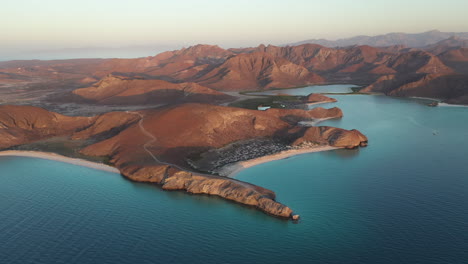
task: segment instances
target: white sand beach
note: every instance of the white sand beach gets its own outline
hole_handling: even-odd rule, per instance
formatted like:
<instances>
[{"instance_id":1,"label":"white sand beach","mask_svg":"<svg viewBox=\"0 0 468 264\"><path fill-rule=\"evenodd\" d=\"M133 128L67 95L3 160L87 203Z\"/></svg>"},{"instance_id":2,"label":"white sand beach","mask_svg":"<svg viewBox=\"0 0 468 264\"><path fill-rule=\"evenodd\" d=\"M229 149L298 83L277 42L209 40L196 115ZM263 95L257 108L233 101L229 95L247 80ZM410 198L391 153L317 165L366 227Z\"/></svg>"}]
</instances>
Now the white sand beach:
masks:
<instances>
[{"instance_id":1,"label":"white sand beach","mask_svg":"<svg viewBox=\"0 0 468 264\"><path fill-rule=\"evenodd\" d=\"M234 163L226 165L218 172L220 175L232 178L236 176L239 172L247 168L252 167L256 165L272 161L277 160L285 159L294 156L307 153L311 153L325 151L340 149L340 148L328 146L316 146L318 147L313 147L297 149L286 150L278 153L249 160Z\"/></svg>"},{"instance_id":2,"label":"white sand beach","mask_svg":"<svg viewBox=\"0 0 468 264\"><path fill-rule=\"evenodd\" d=\"M57 161L91 168L99 170L111 172L120 174L120 171L116 168L105 164L93 162L81 159L68 157L53 153L46 152L26 151L20 151L13 150L9 151L1 151L0 156L9 156L26 157L30 157L44 159Z\"/></svg>"}]
</instances>

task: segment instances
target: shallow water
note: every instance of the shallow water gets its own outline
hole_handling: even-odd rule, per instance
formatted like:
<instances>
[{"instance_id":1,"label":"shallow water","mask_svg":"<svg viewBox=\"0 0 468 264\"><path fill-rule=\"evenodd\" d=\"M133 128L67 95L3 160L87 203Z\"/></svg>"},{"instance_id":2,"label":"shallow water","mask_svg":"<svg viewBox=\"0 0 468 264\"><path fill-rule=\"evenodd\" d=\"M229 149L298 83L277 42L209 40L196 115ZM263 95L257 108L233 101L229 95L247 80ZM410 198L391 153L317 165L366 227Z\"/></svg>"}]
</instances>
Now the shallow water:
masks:
<instances>
[{"instance_id":1,"label":"shallow water","mask_svg":"<svg viewBox=\"0 0 468 264\"><path fill-rule=\"evenodd\" d=\"M212 197L193 196L178 192L164 192L153 186L128 182L118 175L51 161L28 158L0 157L0 263L290 263L465 263L468 258L468 142L468 108L456 107L427 107L424 100L398 99L382 96L350 95L335 95L339 102L328 105L341 107L345 115L343 119L327 121L321 124L360 130L369 137L369 147L356 150L342 150L306 154L253 167L242 172L236 177L276 191L279 200L293 208L302 218L298 224L274 218L253 209Z\"/></svg>"}]
</instances>

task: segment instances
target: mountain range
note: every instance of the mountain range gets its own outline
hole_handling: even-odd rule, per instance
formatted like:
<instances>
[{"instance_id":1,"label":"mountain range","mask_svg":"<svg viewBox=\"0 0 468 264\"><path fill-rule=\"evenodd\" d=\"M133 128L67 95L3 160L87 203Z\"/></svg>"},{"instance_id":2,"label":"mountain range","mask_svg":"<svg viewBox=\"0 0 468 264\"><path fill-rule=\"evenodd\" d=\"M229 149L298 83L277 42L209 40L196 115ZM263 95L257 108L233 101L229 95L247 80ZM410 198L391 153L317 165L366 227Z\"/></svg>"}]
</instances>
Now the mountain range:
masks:
<instances>
[{"instance_id":1,"label":"mountain range","mask_svg":"<svg viewBox=\"0 0 468 264\"><path fill-rule=\"evenodd\" d=\"M34 82L48 81L67 82L67 87L75 86L80 89L73 92L67 98L75 100L81 99L98 104L126 104L159 103L168 100L172 102L190 102L223 101L230 99L221 92L226 91L247 91L294 87L330 83L351 83L364 86L363 92L379 92L396 96L415 96L439 98L451 103L468 103L468 41L457 37L451 37L437 43L418 48L411 48L403 46L377 47L358 45L340 48L330 48L315 44L306 44L282 47L270 45L239 49L225 49L211 45L198 45L178 50L164 52L154 56L132 59L93 59L46 61L13 61L0 63L0 77L3 83ZM65 91L57 89L57 94Z\"/></svg>"},{"instance_id":2,"label":"mountain range","mask_svg":"<svg viewBox=\"0 0 468 264\"><path fill-rule=\"evenodd\" d=\"M355 45L366 45L378 47L384 47L398 45L402 45L409 47L419 48L430 45L451 37L456 37L468 39L468 32L442 32L437 30L427 31L428 32L410 34L408 33L390 33L382 35L372 36L367 36L363 35L335 40L319 39L310 39L289 44L287 45L294 46L311 43L329 47L343 47Z\"/></svg>"}]
</instances>

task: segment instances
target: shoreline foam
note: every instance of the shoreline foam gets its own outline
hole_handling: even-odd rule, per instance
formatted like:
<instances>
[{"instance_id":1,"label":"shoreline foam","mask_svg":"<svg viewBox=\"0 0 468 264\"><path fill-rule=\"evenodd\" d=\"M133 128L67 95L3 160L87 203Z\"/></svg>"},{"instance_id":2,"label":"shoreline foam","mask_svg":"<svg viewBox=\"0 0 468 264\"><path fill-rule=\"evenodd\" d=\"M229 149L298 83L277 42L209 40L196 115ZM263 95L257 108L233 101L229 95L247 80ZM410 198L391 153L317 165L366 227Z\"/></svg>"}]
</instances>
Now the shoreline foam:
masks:
<instances>
[{"instance_id":1,"label":"shoreline foam","mask_svg":"<svg viewBox=\"0 0 468 264\"><path fill-rule=\"evenodd\" d=\"M116 168L105 164L84 160L85 159L72 158L49 152L31 151L24 151L8 150L6 151L0 151L0 156L29 157L43 159L56 161L75 165L80 166L91 168L98 170L116 173L120 175L120 171Z\"/></svg>"},{"instance_id":2,"label":"shoreline foam","mask_svg":"<svg viewBox=\"0 0 468 264\"><path fill-rule=\"evenodd\" d=\"M277 160L280 160L302 154L319 152L332 150L341 149L341 148L329 146L319 146L317 147L313 147L297 149L286 150L281 152L265 156L244 161L237 162L225 165L218 171L219 175L224 176L230 178L235 178L236 175L243 170L261 164Z\"/></svg>"}]
</instances>

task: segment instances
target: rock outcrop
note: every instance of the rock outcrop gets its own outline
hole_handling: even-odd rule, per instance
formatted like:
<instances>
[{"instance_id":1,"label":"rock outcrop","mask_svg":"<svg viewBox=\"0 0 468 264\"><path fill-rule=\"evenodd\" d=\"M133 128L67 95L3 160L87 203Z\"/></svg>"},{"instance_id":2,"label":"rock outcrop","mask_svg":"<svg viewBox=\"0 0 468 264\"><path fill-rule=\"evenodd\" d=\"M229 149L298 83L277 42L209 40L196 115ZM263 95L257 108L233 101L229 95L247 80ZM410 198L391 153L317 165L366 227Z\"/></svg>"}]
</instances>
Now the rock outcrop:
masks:
<instances>
[{"instance_id":1,"label":"rock outcrop","mask_svg":"<svg viewBox=\"0 0 468 264\"><path fill-rule=\"evenodd\" d=\"M308 95L302 100L306 103L311 103L315 104L320 103L324 103L337 102L337 100L333 98L320 94L316 93L312 93Z\"/></svg>"},{"instance_id":2,"label":"rock outcrop","mask_svg":"<svg viewBox=\"0 0 468 264\"><path fill-rule=\"evenodd\" d=\"M298 138L293 144L295 146L299 146L306 143L309 143L321 145L329 145L334 147L345 148L352 149L350 148L362 147L367 146L368 141L367 137L363 135L360 131L356 130L347 130L338 128L323 126L318 127L311 127L306 130L302 137Z\"/></svg>"},{"instance_id":3,"label":"rock outcrop","mask_svg":"<svg viewBox=\"0 0 468 264\"><path fill-rule=\"evenodd\" d=\"M165 190L172 190L170 191L181 190L193 194L202 194L218 196L222 198L246 205L255 207L267 213L278 217L289 218L292 214L292 210L288 207L275 201L276 197L275 193L271 191L261 187L229 178L211 175L204 175L180 170L169 165L154 166L136 167L128 166L121 169L122 174L129 179L134 181L159 184Z\"/></svg>"}]
</instances>

